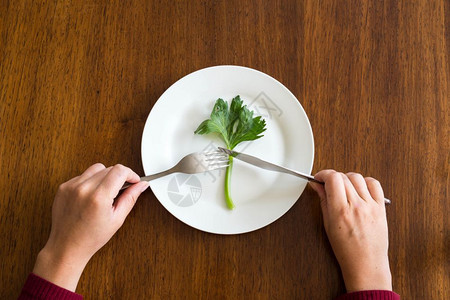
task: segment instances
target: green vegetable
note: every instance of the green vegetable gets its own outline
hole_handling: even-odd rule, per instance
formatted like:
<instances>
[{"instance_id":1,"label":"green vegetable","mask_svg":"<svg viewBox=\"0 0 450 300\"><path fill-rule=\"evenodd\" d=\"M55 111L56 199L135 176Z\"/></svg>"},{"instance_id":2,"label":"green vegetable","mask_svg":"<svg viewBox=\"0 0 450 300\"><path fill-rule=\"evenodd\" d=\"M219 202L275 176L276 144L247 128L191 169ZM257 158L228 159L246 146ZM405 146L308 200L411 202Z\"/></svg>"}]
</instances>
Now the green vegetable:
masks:
<instances>
[{"instance_id":1,"label":"green vegetable","mask_svg":"<svg viewBox=\"0 0 450 300\"><path fill-rule=\"evenodd\" d=\"M253 117L254 112L248 109L238 95L232 99L230 107L229 108L227 102L220 98L216 102L210 116L210 118L202 122L194 132L196 134L202 134L217 133L222 139L229 150L233 149L240 143L244 141L251 141L262 137L261 133L265 131L266 121L259 116ZM230 181L233 163L233 157L229 155L229 165L227 168L225 178L225 198L227 206L230 210L235 207L230 195Z\"/></svg>"}]
</instances>

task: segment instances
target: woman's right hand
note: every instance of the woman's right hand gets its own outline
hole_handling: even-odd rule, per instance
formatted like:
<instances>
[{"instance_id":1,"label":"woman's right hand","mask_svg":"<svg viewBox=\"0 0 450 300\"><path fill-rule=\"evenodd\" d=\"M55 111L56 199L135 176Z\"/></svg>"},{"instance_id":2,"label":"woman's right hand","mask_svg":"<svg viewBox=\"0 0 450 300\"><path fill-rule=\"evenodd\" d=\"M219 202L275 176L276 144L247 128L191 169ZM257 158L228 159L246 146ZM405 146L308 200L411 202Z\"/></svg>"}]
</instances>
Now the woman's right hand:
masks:
<instances>
[{"instance_id":1,"label":"woman's right hand","mask_svg":"<svg viewBox=\"0 0 450 300\"><path fill-rule=\"evenodd\" d=\"M320 197L325 229L333 250L341 268L346 286L348 292L367 290L392 290L391 276L388 257L388 232L383 189L378 181L369 177L364 177L356 173L343 174L332 170L323 170L315 175L315 179L325 182L324 185L311 183L312 187L317 191Z\"/></svg>"}]
</instances>

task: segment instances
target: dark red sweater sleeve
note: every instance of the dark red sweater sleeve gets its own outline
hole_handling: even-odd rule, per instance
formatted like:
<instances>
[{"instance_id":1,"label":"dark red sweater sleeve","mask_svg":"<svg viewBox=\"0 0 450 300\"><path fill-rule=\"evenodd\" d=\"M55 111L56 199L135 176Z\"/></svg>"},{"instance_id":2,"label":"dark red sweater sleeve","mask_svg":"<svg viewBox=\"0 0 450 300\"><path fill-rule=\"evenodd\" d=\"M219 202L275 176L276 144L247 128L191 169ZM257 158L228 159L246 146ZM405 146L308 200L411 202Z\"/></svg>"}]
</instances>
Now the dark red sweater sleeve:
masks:
<instances>
[{"instance_id":1,"label":"dark red sweater sleeve","mask_svg":"<svg viewBox=\"0 0 450 300\"><path fill-rule=\"evenodd\" d=\"M72 292L56 285L32 273L28 277L19 297L18 300L27 300L34 299L43 300L81 300L84 298L80 295ZM336 300L400 300L400 296L394 292L381 290L373 290L371 291L363 291L348 293L337 298Z\"/></svg>"},{"instance_id":2,"label":"dark red sweater sleeve","mask_svg":"<svg viewBox=\"0 0 450 300\"><path fill-rule=\"evenodd\" d=\"M336 300L400 300L400 296L397 294L391 291L381 290L369 290L367 291L361 291L349 293L343 295L337 298Z\"/></svg>"},{"instance_id":3,"label":"dark red sweater sleeve","mask_svg":"<svg viewBox=\"0 0 450 300\"><path fill-rule=\"evenodd\" d=\"M75 293L58 286L32 273L28 277L26 282L18 298L20 300L38 299L39 300L81 300L84 298L80 295Z\"/></svg>"}]
</instances>

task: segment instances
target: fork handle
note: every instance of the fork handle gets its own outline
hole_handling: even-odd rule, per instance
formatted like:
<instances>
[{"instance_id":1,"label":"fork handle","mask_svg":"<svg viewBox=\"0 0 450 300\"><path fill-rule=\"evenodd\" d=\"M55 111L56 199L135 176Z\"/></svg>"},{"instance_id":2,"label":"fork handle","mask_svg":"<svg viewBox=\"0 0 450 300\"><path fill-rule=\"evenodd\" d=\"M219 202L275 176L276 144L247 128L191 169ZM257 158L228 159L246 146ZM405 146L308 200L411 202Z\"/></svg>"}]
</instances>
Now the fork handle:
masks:
<instances>
[{"instance_id":1,"label":"fork handle","mask_svg":"<svg viewBox=\"0 0 450 300\"><path fill-rule=\"evenodd\" d=\"M174 169L172 167L171 169L150 175L142 177L140 177L140 181L149 181L174 173ZM131 186L135 184L133 183L126 182L122 187L120 190L122 190L126 189Z\"/></svg>"}]
</instances>

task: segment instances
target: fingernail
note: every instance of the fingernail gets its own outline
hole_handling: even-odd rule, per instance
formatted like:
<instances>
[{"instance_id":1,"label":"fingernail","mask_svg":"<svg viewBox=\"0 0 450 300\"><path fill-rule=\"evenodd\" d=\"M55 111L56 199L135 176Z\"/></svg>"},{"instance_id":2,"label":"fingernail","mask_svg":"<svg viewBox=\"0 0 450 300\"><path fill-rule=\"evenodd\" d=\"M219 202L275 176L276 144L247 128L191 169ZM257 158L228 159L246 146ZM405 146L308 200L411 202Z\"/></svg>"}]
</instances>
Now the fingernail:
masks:
<instances>
[{"instance_id":1,"label":"fingernail","mask_svg":"<svg viewBox=\"0 0 450 300\"><path fill-rule=\"evenodd\" d=\"M141 193L148 189L149 185L149 182L145 181L144 184L141 185L143 185L141 191Z\"/></svg>"}]
</instances>

